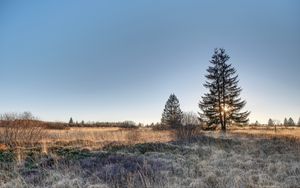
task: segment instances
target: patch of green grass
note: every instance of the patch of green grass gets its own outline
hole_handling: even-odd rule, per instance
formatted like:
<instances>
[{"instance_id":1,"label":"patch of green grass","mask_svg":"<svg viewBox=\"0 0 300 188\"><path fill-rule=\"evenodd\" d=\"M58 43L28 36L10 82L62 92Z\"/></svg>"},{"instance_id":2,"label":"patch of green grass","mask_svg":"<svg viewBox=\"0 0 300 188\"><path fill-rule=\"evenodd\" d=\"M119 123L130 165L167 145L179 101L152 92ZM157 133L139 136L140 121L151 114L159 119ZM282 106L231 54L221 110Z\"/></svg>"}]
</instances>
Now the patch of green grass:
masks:
<instances>
[{"instance_id":1,"label":"patch of green grass","mask_svg":"<svg viewBox=\"0 0 300 188\"><path fill-rule=\"evenodd\" d=\"M0 151L0 162L11 163L11 162L15 161L16 156L14 152L9 150L5 151Z\"/></svg>"},{"instance_id":2,"label":"patch of green grass","mask_svg":"<svg viewBox=\"0 0 300 188\"><path fill-rule=\"evenodd\" d=\"M57 148L51 152L55 153L59 156L63 157L67 159L73 160L82 159L84 158L93 156L93 153L87 150L84 150L76 148Z\"/></svg>"},{"instance_id":3,"label":"patch of green grass","mask_svg":"<svg viewBox=\"0 0 300 188\"><path fill-rule=\"evenodd\" d=\"M37 152L31 151L30 152L26 154L26 157L24 163L24 167L27 169L37 169L39 167L38 164L38 163L41 159L41 154Z\"/></svg>"},{"instance_id":4,"label":"patch of green grass","mask_svg":"<svg viewBox=\"0 0 300 188\"><path fill-rule=\"evenodd\" d=\"M137 144L132 146L124 145L119 145L109 146L104 149L105 150L109 152L116 152L120 151L128 153L131 153L144 154L148 152L156 152L173 153L177 153L181 151L182 149L181 147L174 145L166 143L143 143L141 144Z\"/></svg>"}]
</instances>

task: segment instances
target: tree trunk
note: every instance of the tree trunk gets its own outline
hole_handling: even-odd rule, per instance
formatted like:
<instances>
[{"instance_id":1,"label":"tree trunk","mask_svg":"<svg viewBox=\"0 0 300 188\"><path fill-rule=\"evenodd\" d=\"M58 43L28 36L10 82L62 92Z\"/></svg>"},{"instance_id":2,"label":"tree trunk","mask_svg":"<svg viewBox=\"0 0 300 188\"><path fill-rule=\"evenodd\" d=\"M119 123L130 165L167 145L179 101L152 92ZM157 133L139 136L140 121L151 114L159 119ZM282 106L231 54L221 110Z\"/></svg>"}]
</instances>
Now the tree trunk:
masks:
<instances>
[{"instance_id":1,"label":"tree trunk","mask_svg":"<svg viewBox=\"0 0 300 188\"><path fill-rule=\"evenodd\" d=\"M219 114L219 119L221 124L221 128L223 131L224 125L223 118L221 104L221 100L220 87L219 80L217 80L217 86L218 96L218 100Z\"/></svg>"},{"instance_id":2,"label":"tree trunk","mask_svg":"<svg viewBox=\"0 0 300 188\"><path fill-rule=\"evenodd\" d=\"M226 125L224 123L221 127L222 132L226 132Z\"/></svg>"},{"instance_id":3,"label":"tree trunk","mask_svg":"<svg viewBox=\"0 0 300 188\"><path fill-rule=\"evenodd\" d=\"M225 86L225 76L224 69L225 69L223 65L222 78L222 94L223 110L222 108L223 112L223 124L222 131L225 132L226 132L226 123L227 125L226 117L227 119L226 114L226 95L225 91L226 93Z\"/></svg>"}]
</instances>

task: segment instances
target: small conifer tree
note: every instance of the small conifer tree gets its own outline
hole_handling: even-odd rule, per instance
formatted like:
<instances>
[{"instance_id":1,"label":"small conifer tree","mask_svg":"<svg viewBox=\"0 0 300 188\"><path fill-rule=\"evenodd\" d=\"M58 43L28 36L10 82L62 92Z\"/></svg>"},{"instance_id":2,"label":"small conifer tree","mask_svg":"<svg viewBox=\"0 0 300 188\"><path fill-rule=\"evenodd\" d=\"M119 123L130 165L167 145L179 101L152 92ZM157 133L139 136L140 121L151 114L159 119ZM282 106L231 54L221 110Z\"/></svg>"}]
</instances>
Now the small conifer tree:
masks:
<instances>
[{"instance_id":1,"label":"small conifer tree","mask_svg":"<svg viewBox=\"0 0 300 188\"><path fill-rule=\"evenodd\" d=\"M171 128L176 128L181 125L182 118L183 116L183 112L181 111L179 101L175 94L171 94L165 105L165 107L162 115L161 122L164 125L162 126L167 126Z\"/></svg>"},{"instance_id":2,"label":"small conifer tree","mask_svg":"<svg viewBox=\"0 0 300 188\"><path fill-rule=\"evenodd\" d=\"M73 124L74 122L72 118L72 116L69 121L69 124Z\"/></svg>"}]
</instances>

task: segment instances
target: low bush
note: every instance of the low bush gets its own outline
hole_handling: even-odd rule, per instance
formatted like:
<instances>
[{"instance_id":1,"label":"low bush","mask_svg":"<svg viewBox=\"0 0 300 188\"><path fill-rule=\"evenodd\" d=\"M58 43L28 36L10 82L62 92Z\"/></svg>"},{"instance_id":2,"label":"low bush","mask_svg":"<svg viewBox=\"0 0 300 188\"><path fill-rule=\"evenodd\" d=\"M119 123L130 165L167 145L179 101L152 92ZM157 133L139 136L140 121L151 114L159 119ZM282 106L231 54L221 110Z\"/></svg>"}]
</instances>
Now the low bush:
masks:
<instances>
[{"instance_id":1,"label":"low bush","mask_svg":"<svg viewBox=\"0 0 300 188\"><path fill-rule=\"evenodd\" d=\"M201 133L201 127L202 126L193 124L189 124L187 125L183 125L178 127L175 131L175 133L176 139L181 140L188 140L200 135Z\"/></svg>"},{"instance_id":2,"label":"low bush","mask_svg":"<svg viewBox=\"0 0 300 188\"><path fill-rule=\"evenodd\" d=\"M1 115L1 124L2 128L0 131L0 142L11 148L20 147L31 145L31 146L41 142L42 139L46 137L47 134L44 123L43 123L35 118L29 113L25 112L21 114L11 113Z\"/></svg>"}]
</instances>

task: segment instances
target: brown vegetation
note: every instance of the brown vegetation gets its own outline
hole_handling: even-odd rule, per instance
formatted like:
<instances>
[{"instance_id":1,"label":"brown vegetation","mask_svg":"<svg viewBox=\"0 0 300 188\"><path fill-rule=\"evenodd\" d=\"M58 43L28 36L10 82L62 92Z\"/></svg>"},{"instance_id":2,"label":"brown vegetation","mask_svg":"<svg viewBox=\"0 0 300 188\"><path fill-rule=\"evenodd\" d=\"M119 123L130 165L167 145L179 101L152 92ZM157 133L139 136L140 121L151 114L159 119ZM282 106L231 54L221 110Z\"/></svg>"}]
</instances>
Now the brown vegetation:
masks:
<instances>
[{"instance_id":1,"label":"brown vegetation","mask_svg":"<svg viewBox=\"0 0 300 188\"><path fill-rule=\"evenodd\" d=\"M1 115L1 121L0 126L1 124L0 135L0 142L11 148L20 147L31 145L32 146L37 144L41 142L42 139L46 138L47 133L45 127L43 123L37 120L29 113L26 112L22 114L10 113Z\"/></svg>"},{"instance_id":2,"label":"brown vegetation","mask_svg":"<svg viewBox=\"0 0 300 188\"><path fill-rule=\"evenodd\" d=\"M300 178L300 154L299 141L279 138L270 139L239 136L221 136L216 132L209 132L189 141L180 141L164 143L150 143L122 146L114 146L92 151L84 149L61 147L53 148L45 155L37 149L26 150L23 154L14 154L9 151L0 153L0 187L14 188L25 187L136 187L144 188L149 187L201 187L205 188L214 187L218 188L259 187L298 187ZM22 160L15 164L15 158Z\"/></svg>"},{"instance_id":3,"label":"brown vegetation","mask_svg":"<svg viewBox=\"0 0 300 188\"><path fill-rule=\"evenodd\" d=\"M155 131L150 128L128 129L114 127L108 128L102 128L78 127L74 128L74 127L67 130L48 130L48 138L46 142L49 147L57 145L62 144L66 146L96 148L101 148L107 145L134 144L140 143L155 142L167 142L173 140L174 134L173 132L168 130L160 131Z\"/></svg>"},{"instance_id":4,"label":"brown vegetation","mask_svg":"<svg viewBox=\"0 0 300 188\"><path fill-rule=\"evenodd\" d=\"M181 140L188 140L200 135L201 133L201 127L199 125L191 124L187 124L189 125L185 125L178 127L175 131L175 133L176 139Z\"/></svg>"},{"instance_id":5,"label":"brown vegetation","mask_svg":"<svg viewBox=\"0 0 300 188\"><path fill-rule=\"evenodd\" d=\"M196 125L186 125L174 130L169 130L159 129L157 125L154 129L150 128L143 128L133 129L114 127L104 127L100 128L86 127L74 127L60 128L63 126L53 126L50 128L44 124L49 125L48 123L42 122L35 120L17 120L6 122L6 126L2 126L4 121L2 119L0 129L1 143L7 147L13 147L17 146L21 147L28 146L32 146L36 144L41 145L47 150L47 148L56 147L60 145L67 147L80 147L93 149L102 148L108 145L118 145L157 142L166 142L178 139L189 139L200 134L205 131L200 130L201 127ZM245 134L257 136L263 136L264 135L282 137L291 137L300 138L300 127L277 127L277 131L275 132L274 128L265 126L245 127L233 126L229 128L228 133L233 134ZM49 123L54 125L62 125L58 123Z\"/></svg>"},{"instance_id":6,"label":"brown vegetation","mask_svg":"<svg viewBox=\"0 0 300 188\"><path fill-rule=\"evenodd\" d=\"M35 141L35 147L22 148L18 147L14 150L9 149L7 143L0 145L0 187L264 187L268 186L279 187L285 186L290 187L296 187L300 177L299 152L300 128L291 128L279 127L276 132L270 127L246 127L232 126L224 136L220 130L212 131L201 131L199 125L186 124L176 130L154 130L150 128L142 128L134 129L111 127L94 128L90 127L71 127L64 129L43 128L47 136ZM34 120L14 120L0 128L0 132L4 132L16 122L18 132L24 129L19 126L36 128L35 123L41 126L41 122ZM18 139L17 145L27 146L27 140ZM298 139L290 139L291 135Z\"/></svg>"},{"instance_id":7,"label":"brown vegetation","mask_svg":"<svg viewBox=\"0 0 300 188\"><path fill-rule=\"evenodd\" d=\"M240 135L238 134L243 134L255 136L274 137L280 137L291 138L300 139L300 127L293 127L277 126L275 130L275 127L261 126L248 126L246 127L231 127L230 129L230 133Z\"/></svg>"}]
</instances>

